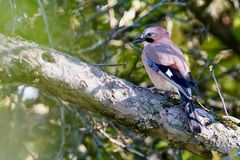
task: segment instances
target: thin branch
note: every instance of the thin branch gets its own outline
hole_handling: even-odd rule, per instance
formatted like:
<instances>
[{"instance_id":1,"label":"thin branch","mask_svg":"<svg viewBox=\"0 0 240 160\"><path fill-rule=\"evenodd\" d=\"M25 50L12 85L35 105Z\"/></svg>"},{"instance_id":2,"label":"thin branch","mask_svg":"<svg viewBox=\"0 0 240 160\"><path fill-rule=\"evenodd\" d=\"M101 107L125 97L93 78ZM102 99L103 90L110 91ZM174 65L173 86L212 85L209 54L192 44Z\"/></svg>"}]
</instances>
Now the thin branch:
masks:
<instances>
[{"instance_id":1,"label":"thin branch","mask_svg":"<svg viewBox=\"0 0 240 160\"><path fill-rule=\"evenodd\" d=\"M103 149L103 150L106 154L107 155L108 155L111 160L116 160L114 156L107 151L107 149L101 144L103 143L99 137L94 133L93 132L93 136L98 147Z\"/></svg>"},{"instance_id":2,"label":"thin branch","mask_svg":"<svg viewBox=\"0 0 240 160\"><path fill-rule=\"evenodd\" d=\"M214 73L213 66L211 65L210 64L209 68L211 75L215 83L217 91L221 99L223 107L224 110L226 115L228 116L228 113L226 107L225 101L223 96L219 87L219 85L217 81Z\"/></svg>"},{"instance_id":3,"label":"thin branch","mask_svg":"<svg viewBox=\"0 0 240 160\"><path fill-rule=\"evenodd\" d=\"M207 102L208 104L212 106L212 108L221 109L222 109L222 101L217 101L212 99L208 99ZM232 102L226 102L227 105L230 110L233 110L235 108L240 108L240 100L232 100Z\"/></svg>"},{"instance_id":4,"label":"thin branch","mask_svg":"<svg viewBox=\"0 0 240 160\"><path fill-rule=\"evenodd\" d=\"M115 160L115 158L112 154L108 152L104 146L102 145L103 143L99 136L94 132L94 129L96 129L96 123L92 116L90 112L88 112L88 115L90 120L91 128L91 132L93 136L93 139L94 137L96 143L99 147L103 149L104 152L108 155L111 160Z\"/></svg>"},{"instance_id":5,"label":"thin branch","mask_svg":"<svg viewBox=\"0 0 240 160\"><path fill-rule=\"evenodd\" d=\"M122 66L127 64L126 61L125 63L113 64L91 64L98 67L117 67Z\"/></svg>"},{"instance_id":6,"label":"thin branch","mask_svg":"<svg viewBox=\"0 0 240 160\"><path fill-rule=\"evenodd\" d=\"M145 158L147 157L142 153L134 149L120 141L113 138L106 132L104 131L102 127L98 127L99 125L98 126L90 113L89 112L89 116L94 127L93 128L98 131L108 140L112 143L124 149L126 149L130 152L135 154L140 157Z\"/></svg>"},{"instance_id":7,"label":"thin branch","mask_svg":"<svg viewBox=\"0 0 240 160\"><path fill-rule=\"evenodd\" d=\"M12 17L11 24L11 32L14 33L15 32L15 28L16 16L15 16L16 2L13 0L9 0L10 7L11 11L11 19Z\"/></svg>"},{"instance_id":8,"label":"thin branch","mask_svg":"<svg viewBox=\"0 0 240 160\"><path fill-rule=\"evenodd\" d=\"M238 65L236 66L235 66L217 75L214 76L218 79L223 77L227 75L231 75L232 74L240 71L240 66ZM199 77L198 84L202 84L211 79L212 76L208 76L210 77L200 79L200 75ZM212 63L208 63L208 64L215 65L217 64ZM203 76L203 73L202 74Z\"/></svg>"},{"instance_id":9,"label":"thin branch","mask_svg":"<svg viewBox=\"0 0 240 160\"><path fill-rule=\"evenodd\" d=\"M48 41L50 46L53 47L53 43L51 33L50 33L48 21L46 13L41 0L37 0L37 2L41 11L41 14L42 12L45 28L45 30L48 36Z\"/></svg>"},{"instance_id":10,"label":"thin branch","mask_svg":"<svg viewBox=\"0 0 240 160\"><path fill-rule=\"evenodd\" d=\"M63 159L62 154L63 156L63 150L65 143L65 114L64 107L65 106L61 105L60 110L61 127L61 141L60 148L58 154L59 159Z\"/></svg>"},{"instance_id":11,"label":"thin branch","mask_svg":"<svg viewBox=\"0 0 240 160\"><path fill-rule=\"evenodd\" d=\"M109 7L104 8L90 16L87 21L87 23L88 23L100 16L106 13L110 10L119 6L121 6L122 2L123 1L116 3L112 5L107 6Z\"/></svg>"},{"instance_id":12,"label":"thin branch","mask_svg":"<svg viewBox=\"0 0 240 160\"><path fill-rule=\"evenodd\" d=\"M105 44L112 39L116 38L117 37L125 32L130 29L136 27L140 25L142 20L152 12L159 8L163 6L170 5L185 6L189 4L185 2L167 2L161 1L155 5L151 6L148 10L143 12L139 18L135 19L133 23L131 23L127 26L126 26L119 28L118 26L116 27L115 28L112 34L103 40L98 41L98 42L91 46L80 50L77 52L80 54L86 52L92 51Z\"/></svg>"},{"instance_id":13,"label":"thin branch","mask_svg":"<svg viewBox=\"0 0 240 160\"><path fill-rule=\"evenodd\" d=\"M113 138L107 133L102 129L98 129L100 133L112 143L121 147L122 148L126 149L130 152L135 154L139 156L139 157L146 158L146 156L142 153L134 149L127 145L126 145L123 143Z\"/></svg>"}]
</instances>

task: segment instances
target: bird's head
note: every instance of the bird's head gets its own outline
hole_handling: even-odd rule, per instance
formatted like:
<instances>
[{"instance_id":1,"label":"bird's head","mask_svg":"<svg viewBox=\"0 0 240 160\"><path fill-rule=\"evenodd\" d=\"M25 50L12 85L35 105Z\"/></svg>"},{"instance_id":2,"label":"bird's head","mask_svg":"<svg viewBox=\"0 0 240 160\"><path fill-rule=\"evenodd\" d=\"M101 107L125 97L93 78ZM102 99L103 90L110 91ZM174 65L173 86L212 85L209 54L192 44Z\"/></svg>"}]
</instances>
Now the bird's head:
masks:
<instances>
[{"instance_id":1,"label":"bird's head","mask_svg":"<svg viewBox=\"0 0 240 160\"><path fill-rule=\"evenodd\" d=\"M169 38L169 33L164 28L157 26L151 26L153 27L149 27L144 30L140 37L135 38L133 42L136 43L141 43L141 42L145 45L143 46L147 45L151 43L157 42L163 38Z\"/></svg>"}]
</instances>

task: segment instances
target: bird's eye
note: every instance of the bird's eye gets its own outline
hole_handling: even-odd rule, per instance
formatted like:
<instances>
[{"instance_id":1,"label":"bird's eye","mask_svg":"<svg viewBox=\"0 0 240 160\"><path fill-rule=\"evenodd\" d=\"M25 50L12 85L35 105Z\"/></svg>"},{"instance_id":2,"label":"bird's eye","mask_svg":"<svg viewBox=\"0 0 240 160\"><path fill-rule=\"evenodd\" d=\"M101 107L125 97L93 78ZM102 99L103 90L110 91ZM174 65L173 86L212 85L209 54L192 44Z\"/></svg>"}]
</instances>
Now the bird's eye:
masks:
<instances>
[{"instance_id":1,"label":"bird's eye","mask_svg":"<svg viewBox=\"0 0 240 160\"><path fill-rule=\"evenodd\" d=\"M147 36L149 39L153 34L152 33L148 33Z\"/></svg>"}]
</instances>

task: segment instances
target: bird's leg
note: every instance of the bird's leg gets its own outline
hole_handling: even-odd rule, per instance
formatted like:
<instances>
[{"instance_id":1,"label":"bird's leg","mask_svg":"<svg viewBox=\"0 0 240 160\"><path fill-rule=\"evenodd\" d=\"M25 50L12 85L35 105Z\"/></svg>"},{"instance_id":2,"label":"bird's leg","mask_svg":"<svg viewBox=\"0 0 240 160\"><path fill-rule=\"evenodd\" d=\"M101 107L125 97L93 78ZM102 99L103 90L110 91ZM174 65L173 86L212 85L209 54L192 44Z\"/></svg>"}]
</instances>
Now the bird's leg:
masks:
<instances>
[{"instance_id":1,"label":"bird's leg","mask_svg":"<svg viewBox=\"0 0 240 160\"><path fill-rule=\"evenodd\" d=\"M146 88L149 89L152 93L156 93L157 88L154 86Z\"/></svg>"},{"instance_id":2,"label":"bird's leg","mask_svg":"<svg viewBox=\"0 0 240 160\"><path fill-rule=\"evenodd\" d=\"M159 93L163 95L166 94L170 93L167 91L157 89L155 86L153 86L151 87L146 88L148 89L153 93Z\"/></svg>"}]
</instances>

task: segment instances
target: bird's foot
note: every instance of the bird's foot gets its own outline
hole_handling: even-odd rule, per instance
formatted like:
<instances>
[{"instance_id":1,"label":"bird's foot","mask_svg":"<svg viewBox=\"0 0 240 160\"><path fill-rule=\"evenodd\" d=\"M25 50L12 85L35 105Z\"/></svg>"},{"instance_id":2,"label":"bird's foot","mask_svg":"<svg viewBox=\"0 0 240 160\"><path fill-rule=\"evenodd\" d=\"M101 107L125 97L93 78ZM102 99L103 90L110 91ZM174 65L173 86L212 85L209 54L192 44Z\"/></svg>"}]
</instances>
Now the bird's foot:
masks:
<instances>
[{"instance_id":1,"label":"bird's foot","mask_svg":"<svg viewBox=\"0 0 240 160\"><path fill-rule=\"evenodd\" d=\"M154 85L153 87L149 87L146 89L149 89L152 93L156 93L157 91L157 89Z\"/></svg>"}]
</instances>

